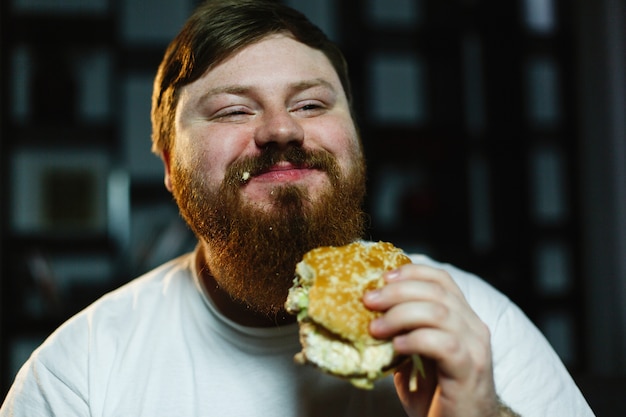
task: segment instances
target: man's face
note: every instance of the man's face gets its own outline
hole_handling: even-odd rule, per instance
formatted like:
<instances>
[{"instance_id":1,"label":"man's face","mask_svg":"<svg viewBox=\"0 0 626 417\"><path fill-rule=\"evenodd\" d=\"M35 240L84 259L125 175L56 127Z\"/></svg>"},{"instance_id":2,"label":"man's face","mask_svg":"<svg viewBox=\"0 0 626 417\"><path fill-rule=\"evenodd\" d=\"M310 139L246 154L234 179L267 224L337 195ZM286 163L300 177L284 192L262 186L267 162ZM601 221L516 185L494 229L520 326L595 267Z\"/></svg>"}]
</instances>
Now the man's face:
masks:
<instances>
[{"instance_id":1,"label":"man's face","mask_svg":"<svg viewBox=\"0 0 626 417\"><path fill-rule=\"evenodd\" d=\"M176 136L173 153L181 165L201 171L207 184L217 189L224 179L229 167L248 158L259 156L265 148L273 147L280 150L295 146L310 150L323 150L335 158L341 175L346 175L356 159L361 158L359 142L346 97L336 72L323 53L285 36L271 36L244 49L212 69L201 78L183 88L180 95L175 121ZM257 172L250 172L244 167L240 168L242 201L267 210L271 208L272 191L280 185L293 184L306 188L313 201L329 183L328 174L317 169L281 162Z\"/></svg>"},{"instance_id":2,"label":"man's face","mask_svg":"<svg viewBox=\"0 0 626 417\"><path fill-rule=\"evenodd\" d=\"M334 69L323 53L285 36L272 36L247 47L207 72L203 77L183 88L177 108L175 124L176 136L171 155L163 155L166 162L166 183L176 199L183 215L203 244L208 270L219 286L233 298L260 313L277 314L282 308L297 262L307 250L324 245L341 245L360 237L363 225L360 207L364 192L364 165L359 141L344 91Z\"/></svg>"}]
</instances>

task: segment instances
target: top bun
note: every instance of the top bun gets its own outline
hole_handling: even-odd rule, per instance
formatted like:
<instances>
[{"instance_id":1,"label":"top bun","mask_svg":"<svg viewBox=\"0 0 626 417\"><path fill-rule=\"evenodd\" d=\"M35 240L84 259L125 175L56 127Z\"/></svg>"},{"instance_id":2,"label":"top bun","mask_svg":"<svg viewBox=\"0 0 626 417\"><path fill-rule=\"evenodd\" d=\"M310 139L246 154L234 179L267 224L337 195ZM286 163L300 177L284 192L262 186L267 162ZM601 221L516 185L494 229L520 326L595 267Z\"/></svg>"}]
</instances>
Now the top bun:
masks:
<instances>
[{"instance_id":1,"label":"top bun","mask_svg":"<svg viewBox=\"0 0 626 417\"><path fill-rule=\"evenodd\" d=\"M308 252L296 269L298 275L313 275L313 284L309 291L308 317L316 323L354 343L376 344L380 342L369 334L369 323L381 313L367 309L362 301L363 295L368 291L384 286L383 273L394 269L411 261L401 250L386 242L370 243L357 242L341 247L321 247Z\"/></svg>"}]
</instances>

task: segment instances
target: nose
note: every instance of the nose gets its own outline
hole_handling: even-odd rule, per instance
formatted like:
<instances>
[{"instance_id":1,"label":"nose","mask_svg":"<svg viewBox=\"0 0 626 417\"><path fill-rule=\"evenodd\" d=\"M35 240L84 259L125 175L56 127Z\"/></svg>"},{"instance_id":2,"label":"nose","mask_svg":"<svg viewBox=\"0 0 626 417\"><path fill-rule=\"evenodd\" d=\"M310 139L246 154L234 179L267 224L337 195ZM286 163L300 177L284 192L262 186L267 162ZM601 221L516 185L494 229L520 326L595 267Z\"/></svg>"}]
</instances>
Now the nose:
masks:
<instances>
[{"instance_id":1,"label":"nose","mask_svg":"<svg viewBox=\"0 0 626 417\"><path fill-rule=\"evenodd\" d=\"M290 145L301 145L304 139L304 131L301 125L295 116L291 115L287 109L274 110L266 111L263 116L260 124L255 133L255 141L258 146L263 148L271 144L280 148L284 148Z\"/></svg>"}]
</instances>

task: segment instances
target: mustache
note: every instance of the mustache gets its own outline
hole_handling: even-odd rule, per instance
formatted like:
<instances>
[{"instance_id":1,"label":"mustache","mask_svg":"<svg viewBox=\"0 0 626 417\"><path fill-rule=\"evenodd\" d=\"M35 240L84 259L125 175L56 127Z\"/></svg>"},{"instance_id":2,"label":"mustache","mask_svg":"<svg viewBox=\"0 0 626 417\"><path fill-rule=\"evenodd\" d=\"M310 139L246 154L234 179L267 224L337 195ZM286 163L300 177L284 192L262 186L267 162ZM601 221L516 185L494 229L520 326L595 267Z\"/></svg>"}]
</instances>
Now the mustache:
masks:
<instances>
[{"instance_id":1,"label":"mustache","mask_svg":"<svg viewBox=\"0 0 626 417\"><path fill-rule=\"evenodd\" d=\"M311 169L316 169L327 173L332 183L339 180L339 169L336 160L328 151L322 150L307 150L300 147L290 147L284 150L280 150L275 148L267 148L259 155L247 157L237 160L227 169L225 177L225 182L232 186L244 184L251 178L255 176L268 171L274 166L280 162L287 162L299 167Z\"/></svg>"}]
</instances>

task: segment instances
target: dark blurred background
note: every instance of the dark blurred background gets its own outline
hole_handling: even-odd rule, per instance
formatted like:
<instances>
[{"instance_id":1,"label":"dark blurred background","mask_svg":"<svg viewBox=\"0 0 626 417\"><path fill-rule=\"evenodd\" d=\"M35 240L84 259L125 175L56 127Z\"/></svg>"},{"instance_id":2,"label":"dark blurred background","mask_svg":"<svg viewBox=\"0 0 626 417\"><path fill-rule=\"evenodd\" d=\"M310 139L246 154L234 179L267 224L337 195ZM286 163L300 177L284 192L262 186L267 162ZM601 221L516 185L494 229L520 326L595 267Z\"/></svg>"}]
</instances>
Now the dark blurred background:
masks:
<instances>
[{"instance_id":1,"label":"dark blurred background","mask_svg":"<svg viewBox=\"0 0 626 417\"><path fill-rule=\"evenodd\" d=\"M626 367L626 4L625 0L284 0L309 16L343 47L351 67L356 106L369 165L368 211L371 216L370 238L391 241L409 251L421 252L479 274L519 304L549 339L578 382L598 416L623 416ZM0 206L0 399L4 396L19 366L54 328L97 297L195 245L162 183L162 163L150 153L150 97L153 77L165 47L198 1L194 0L3 0L0 6L1 55Z\"/></svg>"}]
</instances>

